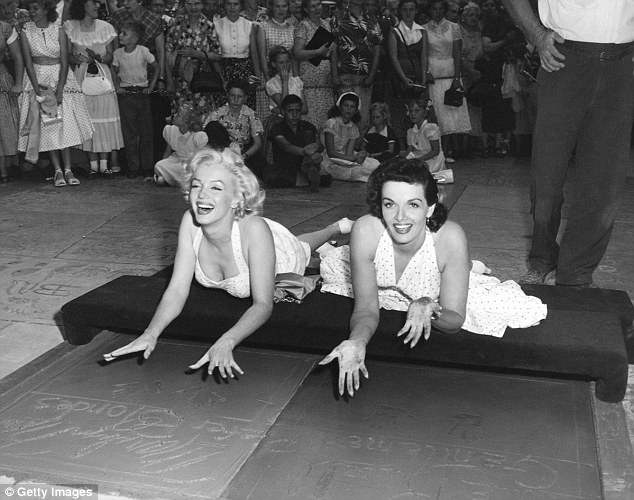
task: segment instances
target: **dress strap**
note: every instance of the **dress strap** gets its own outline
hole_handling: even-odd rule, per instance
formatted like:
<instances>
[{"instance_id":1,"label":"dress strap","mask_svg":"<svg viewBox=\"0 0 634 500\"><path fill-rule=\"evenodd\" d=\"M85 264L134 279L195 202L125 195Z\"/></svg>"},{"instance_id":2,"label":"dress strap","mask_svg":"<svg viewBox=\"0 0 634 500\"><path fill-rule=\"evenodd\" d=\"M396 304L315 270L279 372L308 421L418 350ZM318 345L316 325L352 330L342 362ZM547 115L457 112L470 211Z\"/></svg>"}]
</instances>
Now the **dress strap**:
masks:
<instances>
[{"instance_id":1,"label":"dress strap","mask_svg":"<svg viewBox=\"0 0 634 500\"><path fill-rule=\"evenodd\" d=\"M194 253L198 259L198 255L201 242L202 238L202 229L203 228L199 227L195 235L192 245Z\"/></svg>"},{"instance_id":2,"label":"dress strap","mask_svg":"<svg viewBox=\"0 0 634 500\"><path fill-rule=\"evenodd\" d=\"M241 235L239 225L237 221L234 221L232 228L231 241L232 239L232 248L235 261L238 268L239 274L248 273L249 271L248 265L244 258L242 246L241 241Z\"/></svg>"}]
</instances>

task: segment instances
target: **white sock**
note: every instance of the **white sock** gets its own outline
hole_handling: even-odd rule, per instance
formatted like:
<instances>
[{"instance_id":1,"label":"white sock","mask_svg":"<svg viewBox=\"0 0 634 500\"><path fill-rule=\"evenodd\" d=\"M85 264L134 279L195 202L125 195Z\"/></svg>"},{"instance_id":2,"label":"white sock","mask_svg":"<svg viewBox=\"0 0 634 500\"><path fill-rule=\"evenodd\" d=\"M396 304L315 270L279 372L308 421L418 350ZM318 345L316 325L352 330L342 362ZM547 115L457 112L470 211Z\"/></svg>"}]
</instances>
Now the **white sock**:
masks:
<instances>
[{"instance_id":1,"label":"white sock","mask_svg":"<svg viewBox=\"0 0 634 500\"><path fill-rule=\"evenodd\" d=\"M90 168L91 172L98 172L98 164L97 160L93 160L95 161L90 161Z\"/></svg>"},{"instance_id":2,"label":"white sock","mask_svg":"<svg viewBox=\"0 0 634 500\"><path fill-rule=\"evenodd\" d=\"M346 234L350 233L355 222L347 218L342 218L336 223L338 223L341 234Z\"/></svg>"},{"instance_id":3,"label":"white sock","mask_svg":"<svg viewBox=\"0 0 634 500\"><path fill-rule=\"evenodd\" d=\"M101 172L105 172L107 169L107 160L99 160L99 168Z\"/></svg>"}]
</instances>

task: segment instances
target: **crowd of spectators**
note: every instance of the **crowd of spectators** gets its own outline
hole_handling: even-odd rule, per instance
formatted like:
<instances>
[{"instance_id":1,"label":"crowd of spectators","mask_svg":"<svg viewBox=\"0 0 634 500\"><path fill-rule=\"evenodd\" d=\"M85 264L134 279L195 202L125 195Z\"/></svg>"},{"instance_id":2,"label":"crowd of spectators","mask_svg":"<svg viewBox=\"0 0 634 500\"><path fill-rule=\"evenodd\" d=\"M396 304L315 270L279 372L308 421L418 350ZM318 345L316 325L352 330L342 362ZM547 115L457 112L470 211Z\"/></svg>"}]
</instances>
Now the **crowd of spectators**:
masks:
<instances>
[{"instance_id":1,"label":"crowd of spectators","mask_svg":"<svg viewBox=\"0 0 634 500\"><path fill-rule=\"evenodd\" d=\"M533 77L524 39L498 1L418 0L383 1L267 0L121 0L59 0L0 0L0 168L3 182L9 182L9 165L35 163L45 151L54 170L55 186L80 184L73 172L73 147L86 152L87 177L139 176L166 184L176 184L178 172L167 173L154 165L175 155L185 158L201 146L200 131L218 134L220 124L228 134L230 145L243 156L256 175L274 185L280 179L289 186L289 175L281 175L276 156L288 163L295 152L294 186L324 187L334 178L362 181L387 156L414 154L424 130L430 131L423 141L439 152L429 161L444 164L475 155L508 155L512 145L519 154L528 154L534 116ZM296 145L278 133L287 113L281 104L289 94L301 98L300 121L314 127L315 141L295 136ZM464 89L466 97L459 107L445 104L445 92ZM414 108L425 113L423 122L417 124ZM305 161L319 166L318 176ZM210 143L223 142L207 133Z\"/></svg>"}]
</instances>

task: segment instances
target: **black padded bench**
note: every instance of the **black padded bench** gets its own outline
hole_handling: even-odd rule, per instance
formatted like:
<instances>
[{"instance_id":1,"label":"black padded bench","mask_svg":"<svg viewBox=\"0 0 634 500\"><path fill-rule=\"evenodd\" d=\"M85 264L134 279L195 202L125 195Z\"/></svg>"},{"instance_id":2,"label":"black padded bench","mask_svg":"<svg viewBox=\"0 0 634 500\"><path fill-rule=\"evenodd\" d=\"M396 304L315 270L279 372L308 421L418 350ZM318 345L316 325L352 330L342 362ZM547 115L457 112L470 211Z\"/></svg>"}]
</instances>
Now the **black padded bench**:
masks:
<instances>
[{"instance_id":1,"label":"black padded bench","mask_svg":"<svg viewBox=\"0 0 634 500\"><path fill-rule=\"evenodd\" d=\"M526 286L525 291L542 299L548 306L548 317L539 325L524 329L508 329L501 339L462 331L453 335L432 332L431 338L410 349L395 334L404 324L406 313L382 310L379 327L367 349L368 356L378 359L410 363L435 363L511 371L536 372L543 375L568 377L596 381L596 397L607 402L620 402L625 395L628 373L628 358L626 345L631 340L634 308L626 292L616 290L574 289L550 286ZM89 343L100 331L107 330L138 335L148 324L168 283L168 272L150 277L122 276L65 304L62 309L66 340L75 345ZM270 320L246 340L243 345L327 354L349 335L348 325L353 305L352 299L314 291L300 304L276 303ZM222 291L206 289L193 282L191 292L182 314L170 324L163 334L167 337L198 340L208 346L234 323L250 304L250 300L234 298ZM122 346L130 340L122 337Z\"/></svg>"}]
</instances>

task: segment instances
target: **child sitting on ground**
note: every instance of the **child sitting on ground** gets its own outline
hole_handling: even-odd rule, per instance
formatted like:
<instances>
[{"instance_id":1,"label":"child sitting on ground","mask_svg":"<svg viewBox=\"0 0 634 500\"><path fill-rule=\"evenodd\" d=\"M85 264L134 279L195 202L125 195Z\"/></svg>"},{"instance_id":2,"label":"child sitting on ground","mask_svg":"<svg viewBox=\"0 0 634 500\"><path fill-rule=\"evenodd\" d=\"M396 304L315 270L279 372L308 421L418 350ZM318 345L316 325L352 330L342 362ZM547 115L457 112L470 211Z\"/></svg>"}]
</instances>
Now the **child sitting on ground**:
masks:
<instances>
[{"instance_id":1,"label":"child sitting on ground","mask_svg":"<svg viewBox=\"0 0 634 500\"><path fill-rule=\"evenodd\" d=\"M264 176L265 181L272 186L283 187L304 186L308 184L312 191L317 191L320 185L329 186L333 178L328 174L321 175L320 166L323 159L321 153L323 147L320 142L316 129L311 123L300 119L303 106L302 99L296 95L290 94L282 99L280 106L284 118L271 129L269 136L273 145L273 163L268 166Z\"/></svg>"},{"instance_id":2,"label":"child sitting on ground","mask_svg":"<svg viewBox=\"0 0 634 500\"><path fill-rule=\"evenodd\" d=\"M330 118L325 123L323 129L323 140L326 150L322 164L322 168L336 179L351 181L367 182L370 173L380 165L379 161L369 157L367 152L360 150L361 137L357 124L361 118L359 113L360 99L355 92L344 92L329 113Z\"/></svg>"},{"instance_id":3,"label":"child sitting on ground","mask_svg":"<svg viewBox=\"0 0 634 500\"><path fill-rule=\"evenodd\" d=\"M167 143L163 159L156 163L154 170L154 181L159 185L180 186L184 172L186 161L197 151L206 145L208 141L207 134L202 131L202 119L194 110L191 104L182 104L174 118L172 125L166 125L163 131L163 136Z\"/></svg>"},{"instance_id":4,"label":"child sitting on ground","mask_svg":"<svg viewBox=\"0 0 634 500\"><path fill-rule=\"evenodd\" d=\"M432 101L425 97L410 99L408 110L408 115L415 126L407 131L407 150L401 153L401 157L414 158L418 158L426 162L431 173L435 173L445 169L445 158L441 147L440 140L441 136L439 126L435 123L430 123Z\"/></svg>"},{"instance_id":5,"label":"child sitting on ground","mask_svg":"<svg viewBox=\"0 0 634 500\"><path fill-rule=\"evenodd\" d=\"M269 164L274 161L273 156L270 131L275 125L283 120L280 104L283 99L288 95L295 95L301 98L302 105L301 110L301 115L308 115L308 109L305 96L303 89L304 84L299 76L292 76L292 70L291 55L287 49L280 44L271 48L268 58L270 71L273 76L266 82L265 87L266 92L269 98L269 106L270 114L266 119L264 123L264 154L265 158Z\"/></svg>"},{"instance_id":6,"label":"child sitting on ground","mask_svg":"<svg viewBox=\"0 0 634 500\"><path fill-rule=\"evenodd\" d=\"M147 47L138 44L143 37L145 27L138 21L130 21L123 24L119 37L119 42L122 47L114 50L112 66L117 77L114 78L115 88L118 94L119 107L128 169L127 178L149 175L152 171L154 154L150 95L156 84L159 76L158 63ZM152 82L148 81L148 64L154 68Z\"/></svg>"},{"instance_id":7,"label":"child sitting on ground","mask_svg":"<svg viewBox=\"0 0 634 500\"><path fill-rule=\"evenodd\" d=\"M365 134L362 145L369 157L374 158L381 162L398 155L398 142L393 129L389 124L389 109L386 103L382 102L374 102L370 108L370 117L372 125Z\"/></svg>"}]
</instances>

